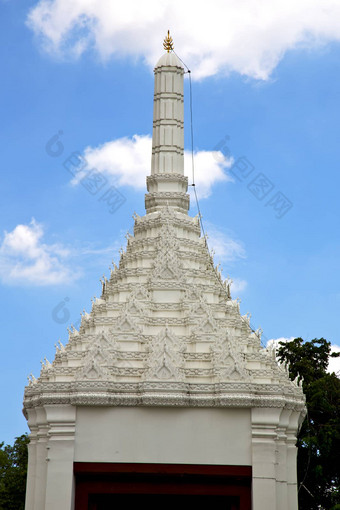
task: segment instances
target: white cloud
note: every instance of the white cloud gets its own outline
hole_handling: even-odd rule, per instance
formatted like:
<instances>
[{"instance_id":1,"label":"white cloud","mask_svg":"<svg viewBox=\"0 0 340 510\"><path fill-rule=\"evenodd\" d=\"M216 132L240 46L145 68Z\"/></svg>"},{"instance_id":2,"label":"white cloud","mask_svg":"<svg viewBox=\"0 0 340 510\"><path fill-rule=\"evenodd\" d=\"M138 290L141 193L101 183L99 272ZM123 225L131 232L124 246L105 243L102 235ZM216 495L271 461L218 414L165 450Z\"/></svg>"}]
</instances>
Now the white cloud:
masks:
<instances>
[{"instance_id":1,"label":"white cloud","mask_svg":"<svg viewBox=\"0 0 340 510\"><path fill-rule=\"evenodd\" d=\"M152 141L150 135L135 135L131 138L121 138L107 142L97 147L87 147L84 152L84 156L87 163L87 168L95 168L121 186L130 186L138 190L145 190L146 184L146 176L150 173ZM207 198L211 193L212 186L219 182L232 180L224 171L231 166L233 160L224 156L220 151L197 151L194 156L196 192L200 198ZM192 168L191 155L190 151L185 151L184 156L185 173L189 178L189 183L192 183ZM82 170L73 181L76 185L84 174Z\"/></svg>"},{"instance_id":2,"label":"white cloud","mask_svg":"<svg viewBox=\"0 0 340 510\"><path fill-rule=\"evenodd\" d=\"M242 242L232 237L232 235L223 231L213 224L209 222L204 222L205 232L208 238L208 242L209 250L214 253L214 262L217 263L229 265L234 262L246 258L246 251ZM247 281L240 278L232 278L230 287L232 296L236 296L243 292L247 286ZM230 277L223 272L223 267L219 267L223 273L230 281Z\"/></svg>"},{"instance_id":3,"label":"white cloud","mask_svg":"<svg viewBox=\"0 0 340 510\"><path fill-rule=\"evenodd\" d=\"M228 234L221 230L216 226L209 222L204 222L205 232L208 237L208 243L210 250L213 250L215 254L215 259L221 262L225 263L229 263L233 262L238 259L242 259L246 258L246 252L242 242L233 238L230 234Z\"/></svg>"},{"instance_id":4,"label":"white cloud","mask_svg":"<svg viewBox=\"0 0 340 510\"><path fill-rule=\"evenodd\" d=\"M137 189L145 189L146 185L146 175L150 173L151 161L151 137L147 135L145 136L134 135L132 139L128 138L122 138L110 141L94 148L88 146L84 152L84 156L88 164L88 168L95 168L102 173L107 175L117 182L120 186L131 186Z\"/></svg>"},{"instance_id":5,"label":"white cloud","mask_svg":"<svg viewBox=\"0 0 340 510\"><path fill-rule=\"evenodd\" d=\"M175 43L175 49L192 70L194 79L232 71L258 79L267 79L287 51L296 48L316 48L329 42L340 40L340 3L336 0L243 0L212 0L208 3L202 0L162 0L111 2L104 0L39 0L29 13L27 21L28 25L35 33L45 50L54 55L69 58L77 58L88 50L95 50L104 61L112 56L142 58L150 67L154 66L162 51L162 43L166 30L170 27Z\"/></svg>"},{"instance_id":6,"label":"white cloud","mask_svg":"<svg viewBox=\"0 0 340 510\"><path fill-rule=\"evenodd\" d=\"M235 278L233 278L232 281L230 288L231 293L232 297L237 296L244 291L247 286L247 281L243 279Z\"/></svg>"},{"instance_id":7,"label":"white cloud","mask_svg":"<svg viewBox=\"0 0 340 510\"><path fill-rule=\"evenodd\" d=\"M234 159L225 157L220 151L197 151L194 155L194 163L195 185L197 194L199 198L207 198L210 196L213 185L219 182L233 181L229 175L225 173L225 170L231 167ZM192 156L190 151L184 151L184 170L189 179L189 183L192 183ZM192 188L188 188L192 195Z\"/></svg>"},{"instance_id":8,"label":"white cloud","mask_svg":"<svg viewBox=\"0 0 340 510\"><path fill-rule=\"evenodd\" d=\"M64 284L74 280L79 275L65 264L65 260L70 254L69 250L58 244L45 244L42 240L44 233L43 226L33 219L29 225L18 224L11 232L5 232L0 248L0 277L3 282L9 284L18 284L45 285Z\"/></svg>"},{"instance_id":9,"label":"white cloud","mask_svg":"<svg viewBox=\"0 0 340 510\"><path fill-rule=\"evenodd\" d=\"M340 375L340 357L336 357L338 358L330 358L328 368L328 372L335 372L339 377ZM335 344L334 343L331 347L331 352L334 353L339 353L340 351L340 346Z\"/></svg>"},{"instance_id":10,"label":"white cloud","mask_svg":"<svg viewBox=\"0 0 340 510\"><path fill-rule=\"evenodd\" d=\"M278 337L280 338L272 339L268 340L266 346L271 348L271 347L275 346L275 349L279 348L279 342L289 342L293 341L293 340L298 337Z\"/></svg>"}]
</instances>

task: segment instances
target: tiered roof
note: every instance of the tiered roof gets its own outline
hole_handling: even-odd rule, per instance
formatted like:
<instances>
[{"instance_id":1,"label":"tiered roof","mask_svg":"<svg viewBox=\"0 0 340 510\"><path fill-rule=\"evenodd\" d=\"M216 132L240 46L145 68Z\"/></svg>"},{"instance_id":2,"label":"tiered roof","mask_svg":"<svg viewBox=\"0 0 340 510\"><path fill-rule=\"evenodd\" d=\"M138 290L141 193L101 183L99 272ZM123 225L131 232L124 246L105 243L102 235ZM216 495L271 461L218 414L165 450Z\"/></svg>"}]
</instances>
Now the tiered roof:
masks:
<instances>
[{"instance_id":1,"label":"tiered roof","mask_svg":"<svg viewBox=\"0 0 340 510\"><path fill-rule=\"evenodd\" d=\"M199 218L188 216L189 198L183 168L183 67L174 53L170 51L161 57L155 68L155 91L151 175L147 177L146 212L144 216L134 215L134 235L128 238L126 250L121 253L119 267L114 266L109 280L104 280L102 296L94 301L91 312L83 314L79 331L72 329L66 346L59 345L53 363L44 363L39 378L31 380L25 391L24 408L51 404L70 403L75 405L148 406L286 407L301 410L305 407L301 386L290 380L286 369L277 364L274 350L261 348L260 335L252 330L247 316L241 316L238 301L231 299L229 283L223 280L208 250L206 239L202 237Z\"/></svg>"}]
</instances>

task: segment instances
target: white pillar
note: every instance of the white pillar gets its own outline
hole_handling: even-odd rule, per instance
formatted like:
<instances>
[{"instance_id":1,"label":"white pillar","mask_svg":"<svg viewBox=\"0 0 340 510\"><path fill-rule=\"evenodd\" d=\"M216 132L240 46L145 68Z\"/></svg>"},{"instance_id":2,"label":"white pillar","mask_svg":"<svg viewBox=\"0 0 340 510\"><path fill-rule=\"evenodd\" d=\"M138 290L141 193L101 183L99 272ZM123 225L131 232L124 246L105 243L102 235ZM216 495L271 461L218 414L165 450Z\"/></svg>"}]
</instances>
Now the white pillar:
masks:
<instances>
[{"instance_id":1,"label":"white pillar","mask_svg":"<svg viewBox=\"0 0 340 510\"><path fill-rule=\"evenodd\" d=\"M149 193L145 197L145 205L147 213L153 212L164 206L174 207L181 212L187 212L189 208L189 197L187 193L188 179L184 175L184 112L183 79L184 70L181 63L174 53L166 53L159 60L155 68L153 125L151 173L147 178L147 189Z\"/></svg>"},{"instance_id":2,"label":"white pillar","mask_svg":"<svg viewBox=\"0 0 340 510\"><path fill-rule=\"evenodd\" d=\"M277 434L276 447L277 451L276 466L276 476L277 510L285 510L290 509L288 502L287 475L287 428L289 424L289 419L292 411L288 409L283 409L280 416L279 424L277 430Z\"/></svg>"},{"instance_id":3,"label":"white pillar","mask_svg":"<svg viewBox=\"0 0 340 510\"><path fill-rule=\"evenodd\" d=\"M74 502L74 495L73 472L76 408L70 405L60 406L49 405L41 408L28 409L28 421L31 431L29 450L29 459L25 510L72 510Z\"/></svg>"},{"instance_id":4,"label":"white pillar","mask_svg":"<svg viewBox=\"0 0 340 510\"><path fill-rule=\"evenodd\" d=\"M29 447L29 458L26 497L25 510L45 510L46 483L47 475L47 459L48 425L46 419L45 408L36 408L34 409L28 409L28 423L32 433L31 443Z\"/></svg>"},{"instance_id":5,"label":"white pillar","mask_svg":"<svg viewBox=\"0 0 340 510\"><path fill-rule=\"evenodd\" d=\"M184 162L183 158L184 146L184 114L183 77L184 69L175 54L171 53L167 53L160 58L154 69L155 78L154 91L153 129L152 144L152 155L151 174L172 173L176 173L184 175Z\"/></svg>"},{"instance_id":6,"label":"white pillar","mask_svg":"<svg viewBox=\"0 0 340 510\"><path fill-rule=\"evenodd\" d=\"M28 450L28 458L27 479L26 490L25 509L30 510L34 508L34 500L35 486L36 474L37 452L37 444L38 440L37 436L38 428L36 424L36 409L30 409L27 416L28 424L30 430Z\"/></svg>"},{"instance_id":7,"label":"white pillar","mask_svg":"<svg viewBox=\"0 0 340 510\"><path fill-rule=\"evenodd\" d=\"M72 406L52 406L46 406L46 415L50 426L49 431L47 476L46 499L45 510L72 510L74 503L74 478L73 473L74 451L74 444L76 413L76 408Z\"/></svg>"},{"instance_id":8,"label":"white pillar","mask_svg":"<svg viewBox=\"0 0 340 510\"><path fill-rule=\"evenodd\" d=\"M277 439L276 429L279 423L281 409L277 408L253 408L251 413L252 425L252 469L253 473L252 488L253 510L277 510L276 499L276 437Z\"/></svg>"},{"instance_id":9,"label":"white pillar","mask_svg":"<svg viewBox=\"0 0 340 510\"><path fill-rule=\"evenodd\" d=\"M288 506L290 510L298 510L298 491L297 482L297 456L296 437L299 424L299 420L301 419L301 412L293 411L290 416L289 425L287 429L287 480L288 502Z\"/></svg>"}]
</instances>

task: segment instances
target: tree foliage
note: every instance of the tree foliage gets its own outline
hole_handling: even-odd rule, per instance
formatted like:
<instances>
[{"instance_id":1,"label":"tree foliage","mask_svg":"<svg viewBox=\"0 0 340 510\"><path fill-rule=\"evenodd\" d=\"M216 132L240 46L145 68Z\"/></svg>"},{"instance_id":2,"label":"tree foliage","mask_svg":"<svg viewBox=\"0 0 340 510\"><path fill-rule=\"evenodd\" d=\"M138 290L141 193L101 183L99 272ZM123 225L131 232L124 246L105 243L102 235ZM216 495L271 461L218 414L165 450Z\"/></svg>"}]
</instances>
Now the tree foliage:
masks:
<instances>
[{"instance_id":1,"label":"tree foliage","mask_svg":"<svg viewBox=\"0 0 340 510\"><path fill-rule=\"evenodd\" d=\"M24 510L25 500L26 480L28 456L27 446L29 441L27 434L16 438L13 446L0 443L0 510Z\"/></svg>"},{"instance_id":2,"label":"tree foliage","mask_svg":"<svg viewBox=\"0 0 340 510\"><path fill-rule=\"evenodd\" d=\"M340 355L331 353L331 343L322 338L304 342L301 338L297 338L292 341L285 343L281 342L278 351L278 357L281 362L288 363L290 379L298 377L303 380L303 389L306 396L307 415L302 425L297 438L298 454L297 468L298 472L299 496L299 510L333 510L340 509L340 380L335 373L326 373L330 357L336 357Z\"/></svg>"}]
</instances>

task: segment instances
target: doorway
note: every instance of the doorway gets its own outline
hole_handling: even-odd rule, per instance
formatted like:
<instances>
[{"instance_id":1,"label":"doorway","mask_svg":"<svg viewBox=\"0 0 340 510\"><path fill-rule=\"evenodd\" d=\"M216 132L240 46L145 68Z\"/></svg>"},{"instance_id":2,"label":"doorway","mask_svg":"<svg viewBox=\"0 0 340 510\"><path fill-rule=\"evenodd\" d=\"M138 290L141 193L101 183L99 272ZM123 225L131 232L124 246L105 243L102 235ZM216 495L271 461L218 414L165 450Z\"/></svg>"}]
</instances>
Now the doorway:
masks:
<instances>
[{"instance_id":1,"label":"doorway","mask_svg":"<svg viewBox=\"0 0 340 510\"><path fill-rule=\"evenodd\" d=\"M194 506L195 510L205 510L209 508L228 510L251 510L251 466L232 466L140 464L82 463L74 463L74 470L76 483L75 510L109 510L123 507L127 510L136 508L136 504L143 504L150 510L168 509L175 510L187 510L188 505Z\"/></svg>"}]
</instances>

